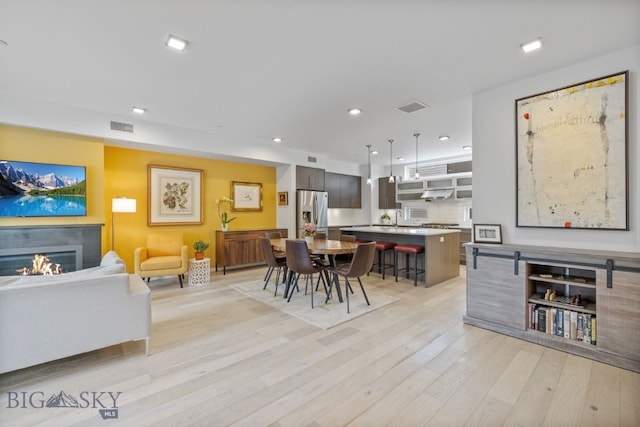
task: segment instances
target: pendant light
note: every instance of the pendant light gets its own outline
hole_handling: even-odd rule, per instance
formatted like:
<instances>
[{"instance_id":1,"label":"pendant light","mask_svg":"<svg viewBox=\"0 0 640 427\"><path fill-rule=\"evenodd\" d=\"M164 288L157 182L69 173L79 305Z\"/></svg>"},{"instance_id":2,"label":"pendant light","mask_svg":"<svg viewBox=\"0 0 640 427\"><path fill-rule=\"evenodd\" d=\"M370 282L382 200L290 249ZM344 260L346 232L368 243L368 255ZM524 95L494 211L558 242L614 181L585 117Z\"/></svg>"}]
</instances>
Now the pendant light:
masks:
<instances>
[{"instance_id":1,"label":"pendant light","mask_svg":"<svg viewBox=\"0 0 640 427\"><path fill-rule=\"evenodd\" d=\"M420 133L414 133L413 135L416 139L416 150L415 169L415 179L419 179L418 162L418 138L420 135Z\"/></svg>"},{"instance_id":2,"label":"pendant light","mask_svg":"<svg viewBox=\"0 0 640 427\"><path fill-rule=\"evenodd\" d=\"M366 146L368 150L368 172L367 185L372 185L371 172L371 146L370 144L366 145Z\"/></svg>"},{"instance_id":3,"label":"pendant light","mask_svg":"<svg viewBox=\"0 0 640 427\"><path fill-rule=\"evenodd\" d=\"M394 183L395 181L393 173L393 163L392 158L393 160L392 149L393 139L388 140L388 141L390 144L390 170L389 183Z\"/></svg>"}]
</instances>

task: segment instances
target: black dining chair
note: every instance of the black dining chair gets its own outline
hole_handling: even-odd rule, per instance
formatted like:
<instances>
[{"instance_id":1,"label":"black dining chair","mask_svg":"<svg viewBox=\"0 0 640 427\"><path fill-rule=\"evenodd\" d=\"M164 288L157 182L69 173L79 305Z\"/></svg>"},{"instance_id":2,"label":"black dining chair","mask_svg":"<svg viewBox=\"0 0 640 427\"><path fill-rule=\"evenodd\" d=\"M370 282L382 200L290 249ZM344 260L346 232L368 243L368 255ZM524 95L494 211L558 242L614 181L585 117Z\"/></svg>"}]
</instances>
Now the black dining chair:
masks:
<instances>
[{"instance_id":1,"label":"black dining chair","mask_svg":"<svg viewBox=\"0 0 640 427\"><path fill-rule=\"evenodd\" d=\"M327 270L328 272L345 278L345 291L347 303L347 312L350 313L349 300L350 287L349 278L356 278L358 281L366 301L367 305L370 305L366 292L361 281L360 277L367 274L372 266L376 249L375 242L360 243L357 247L351 262L347 264L342 264ZM339 286L339 279L338 281L336 286Z\"/></svg>"},{"instance_id":2,"label":"black dining chair","mask_svg":"<svg viewBox=\"0 0 640 427\"><path fill-rule=\"evenodd\" d=\"M283 283L287 273L286 258L276 258L269 238L264 237L260 239L261 248L264 260L268 267L267 273L265 276L263 289L266 289L274 270L277 271L275 283L275 287L274 296L276 296L281 273L284 269L283 276Z\"/></svg>"},{"instance_id":3,"label":"black dining chair","mask_svg":"<svg viewBox=\"0 0 640 427\"><path fill-rule=\"evenodd\" d=\"M282 237L281 233L279 232L265 232L265 237L269 239L281 239ZM276 258L286 258L286 253L282 251L273 251Z\"/></svg>"},{"instance_id":4,"label":"black dining chair","mask_svg":"<svg viewBox=\"0 0 640 427\"><path fill-rule=\"evenodd\" d=\"M286 262L288 268L294 277L290 277L288 303L293 295L294 288L298 288L298 279L301 274L307 275L306 279L305 294L307 293L309 282L311 279L311 307L314 308L313 293L314 289L313 280L313 274L318 273L318 285L321 279L326 292L328 293L327 284L324 277L323 272L327 267L323 265L314 264L311 259L307 243L303 240L286 240Z\"/></svg>"}]
</instances>

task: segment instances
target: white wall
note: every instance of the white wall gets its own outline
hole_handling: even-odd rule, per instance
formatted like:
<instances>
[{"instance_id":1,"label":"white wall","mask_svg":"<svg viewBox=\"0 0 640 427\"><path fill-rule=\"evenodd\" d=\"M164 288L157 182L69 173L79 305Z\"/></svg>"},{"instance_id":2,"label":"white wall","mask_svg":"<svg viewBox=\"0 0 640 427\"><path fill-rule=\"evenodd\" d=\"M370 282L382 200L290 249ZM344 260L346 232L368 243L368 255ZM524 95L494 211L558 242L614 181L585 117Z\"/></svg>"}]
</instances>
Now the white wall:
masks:
<instances>
[{"instance_id":1,"label":"white wall","mask_svg":"<svg viewBox=\"0 0 640 427\"><path fill-rule=\"evenodd\" d=\"M552 246L563 248L593 249L640 253L640 189L639 180L640 156L638 126L640 119L638 104L640 97L640 86L638 76L640 69L640 45L580 63L526 80L473 95L473 218L475 223L502 224L503 243ZM515 100L527 96L567 86L629 69L629 105L628 110L629 132L629 231L530 228L516 227Z\"/></svg>"}]
</instances>

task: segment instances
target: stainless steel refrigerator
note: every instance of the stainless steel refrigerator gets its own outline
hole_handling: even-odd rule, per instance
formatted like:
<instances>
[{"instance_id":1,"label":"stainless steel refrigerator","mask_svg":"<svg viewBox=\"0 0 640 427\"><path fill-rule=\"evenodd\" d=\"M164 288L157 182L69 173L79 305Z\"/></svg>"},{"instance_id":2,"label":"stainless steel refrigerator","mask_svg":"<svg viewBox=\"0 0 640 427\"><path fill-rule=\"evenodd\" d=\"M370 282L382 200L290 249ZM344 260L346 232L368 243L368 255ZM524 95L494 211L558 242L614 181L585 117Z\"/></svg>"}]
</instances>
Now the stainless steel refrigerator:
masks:
<instances>
[{"instance_id":1,"label":"stainless steel refrigerator","mask_svg":"<svg viewBox=\"0 0 640 427\"><path fill-rule=\"evenodd\" d=\"M297 210L296 219L297 237L302 237L302 229L305 223L311 223L315 225L317 232L323 232L328 234L328 193L324 192L304 190L297 190Z\"/></svg>"}]
</instances>

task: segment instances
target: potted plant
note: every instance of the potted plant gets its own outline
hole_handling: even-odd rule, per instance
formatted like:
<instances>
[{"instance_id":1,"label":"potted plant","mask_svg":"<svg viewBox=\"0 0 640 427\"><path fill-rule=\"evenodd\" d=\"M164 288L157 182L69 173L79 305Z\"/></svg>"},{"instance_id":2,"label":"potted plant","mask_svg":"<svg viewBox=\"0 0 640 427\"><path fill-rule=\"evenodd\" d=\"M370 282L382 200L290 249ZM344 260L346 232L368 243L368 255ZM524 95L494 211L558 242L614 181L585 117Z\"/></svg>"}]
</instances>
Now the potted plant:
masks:
<instances>
[{"instance_id":1,"label":"potted plant","mask_svg":"<svg viewBox=\"0 0 640 427\"><path fill-rule=\"evenodd\" d=\"M238 217L229 217L228 209L230 211L231 204L234 200L226 197L221 198L223 199L216 199L216 203L219 219L220 217L222 227L222 231L227 231L229 223Z\"/></svg>"},{"instance_id":2,"label":"potted plant","mask_svg":"<svg viewBox=\"0 0 640 427\"><path fill-rule=\"evenodd\" d=\"M200 260L204 259L204 255L205 255L204 251L209 247L209 243L202 240L199 240L193 243L193 247L195 251L195 256L196 260Z\"/></svg>"},{"instance_id":3,"label":"potted plant","mask_svg":"<svg viewBox=\"0 0 640 427\"><path fill-rule=\"evenodd\" d=\"M382 223L385 224L390 222L391 220L391 218L389 214L385 212L380 218Z\"/></svg>"}]
</instances>

